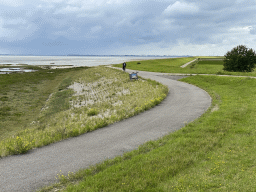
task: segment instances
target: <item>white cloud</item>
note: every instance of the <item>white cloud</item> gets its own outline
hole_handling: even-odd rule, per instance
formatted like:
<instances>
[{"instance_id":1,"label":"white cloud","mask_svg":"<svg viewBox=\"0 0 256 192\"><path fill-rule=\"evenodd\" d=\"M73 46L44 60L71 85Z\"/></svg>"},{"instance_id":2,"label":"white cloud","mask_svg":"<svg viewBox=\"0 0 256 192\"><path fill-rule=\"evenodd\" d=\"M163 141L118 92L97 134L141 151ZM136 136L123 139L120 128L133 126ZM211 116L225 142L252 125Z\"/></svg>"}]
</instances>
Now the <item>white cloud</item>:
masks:
<instances>
[{"instance_id":1,"label":"white cloud","mask_svg":"<svg viewBox=\"0 0 256 192\"><path fill-rule=\"evenodd\" d=\"M54 5L50 4L46 5L47 4L40 4L36 6L36 9L39 10L46 11L50 9L54 8Z\"/></svg>"},{"instance_id":2,"label":"white cloud","mask_svg":"<svg viewBox=\"0 0 256 192\"><path fill-rule=\"evenodd\" d=\"M256 35L256 27L251 27L250 29L250 33L253 35Z\"/></svg>"},{"instance_id":3,"label":"white cloud","mask_svg":"<svg viewBox=\"0 0 256 192\"><path fill-rule=\"evenodd\" d=\"M110 4L126 4L132 2L129 0L107 0L107 2L105 3Z\"/></svg>"},{"instance_id":4,"label":"white cloud","mask_svg":"<svg viewBox=\"0 0 256 192\"><path fill-rule=\"evenodd\" d=\"M239 4L244 2L246 0L236 0L236 3Z\"/></svg>"},{"instance_id":5,"label":"white cloud","mask_svg":"<svg viewBox=\"0 0 256 192\"><path fill-rule=\"evenodd\" d=\"M164 14L169 16L170 15L177 15L175 16L179 15L188 14L188 15L197 13L199 10L199 8L193 3L189 3L177 1L175 3L170 5L164 10Z\"/></svg>"},{"instance_id":6,"label":"white cloud","mask_svg":"<svg viewBox=\"0 0 256 192\"><path fill-rule=\"evenodd\" d=\"M10 39L8 38L14 37L18 34L17 33L14 29L9 29L4 27L5 23L4 19L0 18L0 38L5 38L4 41L6 41Z\"/></svg>"},{"instance_id":7,"label":"white cloud","mask_svg":"<svg viewBox=\"0 0 256 192\"><path fill-rule=\"evenodd\" d=\"M24 19L20 18L12 19L4 19L0 18L0 38L4 38L5 43L6 42L10 42L24 40L34 35L37 30L38 30L37 26L31 23L28 23L28 21Z\"/></svg>"},{"instance_id":8,"label":"white cloud","mask_svg":"<svg viewBox=\"0 0 256 192\"><path fill-rule=\"evenodd\" d=\"M66 29L61 31L57 31L53 33L53 35L58 36L60 36L71 39L75 39L80 38L80 35L81 31L79 27L70 27Z\"/></svg>"},{"instance_id":9,"label":"white cloud","mask_svg":"<svg viewBox=\"0 0 256 192\"><path fill-rule=\"evenodd\" d=\"M256 25L255 16L256 2L248 0L202 0L198 1L194 0L95 0L6 0L0 0L0 41L1 47L5 50L15 50L15 47L23 47L27 46L27 50L31 50L36 49L46 53L51 51L41 46L43 42L52 42L52 40L63 43L62 45L68 44L70 49L99 54L105 53L104 49L110 51L114 51L120 54L162 54L195 54L197 49L202 54L208 54L209 50L218 48L210 45L217 45L220 51L228 47L233 47L237 44L248 43L248 46L255 44ZM61 52L64 46L60 46L58 51ZM57 42L49 45L59 45Z\"/></svg>"},{"instance_id":10,"label":"white cloud","mask_svg":"<svg viewBox=\"0 0 256 192\"><path fill-rule=\"evenodd\" d=\"M61 3L65 0L40 0L40 1L48 3Z\"/></svg>"},{"instance_id":11,"label":"white cloud","mask_svg":"<svg viewBox=\"0 0 256 192\"><path fill-rule=\"evenodd\" d=\"M6 50L0 48L0 54L10 54L10 52Z\"/></svg>"},{"instance_id":12,"label":"white cloud","mask_svg":"<svg viewBox=\"0 0 256 192\"><path fill-rule=\"evenodd\" d=\"M246 33L246 34L250 33L250 31L254 28L251 26L247 26L243 27L236 27L230 28L230 30L229 31L233 33L239 33L241 34L244 33L242 34Z\"/></svg>"},{"instance_id":13,"label":"white cloud","mask_svg":"<svg viewBox=\"0 0 256 192\"><path fill-rule=\"evenodd\" d=\"M68 5L68 6L62 9L55 11L54 14L59 14L74 13L79 13L81 10L81 8L73 6Z\"/></svg>"},{"instance_id":14,"label":"white cloud","mask_svg":"<svg viewBox=\"0 0 256 192\"><path fill-rule=\"evenodd\" d=\"M14 7L22 6L24 4L24 0L1 0L0 3L0 5L4 5Z\"/></svg>"},{"instance_id":15,"label":"white cloud","mask_svg":"<svg viewBox=\"0 0 256 192\"><path fill-rule=\"evenodd\" d=\"M22 18L17 18L15 19L6 20L5 22L5 25L26 25L27 24L27 20L26 20Z\"/></svg>"},{"instance_id":16,"label":"white cloud","mask_svg":"<svg viewBox=\"0 0 256 192\"><path fill-rule=\"evenodd\" d=\"M91 33L97 33L101 31L102 29L102 27L100 26L95 26L91 28Z\"/></svg>"}]
</instances>

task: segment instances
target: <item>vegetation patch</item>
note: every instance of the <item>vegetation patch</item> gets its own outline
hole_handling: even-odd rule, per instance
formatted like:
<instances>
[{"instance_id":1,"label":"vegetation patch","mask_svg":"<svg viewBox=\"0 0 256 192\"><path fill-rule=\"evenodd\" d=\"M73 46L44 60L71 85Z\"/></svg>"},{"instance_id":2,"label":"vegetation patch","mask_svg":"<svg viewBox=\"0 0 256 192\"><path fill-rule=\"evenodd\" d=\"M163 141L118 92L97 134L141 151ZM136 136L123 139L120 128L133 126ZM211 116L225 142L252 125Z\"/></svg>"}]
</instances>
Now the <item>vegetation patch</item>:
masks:
<instances>
[{"instance_id":1,"label":"vegetation patch","mask_svg":"<svg viewBox=\"0 0 256 192\"><path fill-rule=\"evenodd\" d=\"M99 114L98 110L93 108L91 109L87 112L88 117L89 116L94 116Z\"/></svg>"},{"instance_id":2,"label":"vegetation patch","mask_svg":"<svg viewBox=\"0 0 256 192\"><path fill-rule=\"evenodd\" d=\"M200 60L199 59L198 64L203 65L223 65L223 61L221 58L220 60L214 59L216 60L208 59L203 59L205 60Z\"/></svg>"},{"instance_id":3,"label":"vegetation patch","mask_svg":"<svg viewBox=\"0 0 256 192\"><path fill-rule=\"evenodd\" d=\"M199 62L199 59L196 59L196 60L192 62L189 66L190 68L194 68Z\"/></svg>"},{"instance_id":4,"label":"vegetation patch","mask_svg":"<svg viewBox=\"0 0 256 192\"><path fill-rule=\"evenodd\" d=\"M224 70L229 71L251 72L254 70L256 62L256 54L254 50L252 49L250 49L243 45L239 45L226 53L225 55L224 62Z\"/></svg>"},{"instance_id":5,"label":"vegetation patch","mask_svg":"<svg viewBox=\"0 0 256 192\"><path fill-rule=\"evenodd\" d=\"M37 72L26 74L14 74L0 75L0 82L4 82L0 86L0 95L1 101L0 116L1 120L0 125L0 156L4 156L23 153L33 148L44 146L57 141L82 134L135 115L160 103L166 96L168 92L168 88L154 81L141 79L134 81L130 81L128 74L121 71L104 67L96 67L94 68L83 68L61 69L50 70L42 69Z\"/></svg>"}]
</instances>

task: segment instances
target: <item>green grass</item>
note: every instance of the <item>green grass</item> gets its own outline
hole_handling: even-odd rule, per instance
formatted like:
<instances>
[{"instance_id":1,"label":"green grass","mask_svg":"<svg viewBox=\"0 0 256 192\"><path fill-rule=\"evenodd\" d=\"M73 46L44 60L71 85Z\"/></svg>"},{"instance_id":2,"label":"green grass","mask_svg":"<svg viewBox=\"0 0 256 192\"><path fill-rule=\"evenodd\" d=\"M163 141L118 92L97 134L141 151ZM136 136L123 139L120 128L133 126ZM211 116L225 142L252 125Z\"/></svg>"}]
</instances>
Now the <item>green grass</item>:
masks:
<instances>
[{"instance_id":1,"label":"green grass","mask_svg":"<svg viewBox=\"0 0 256 192\"><path fill-rule=\"evenodd\" d=\"M200 60L200 62L199 60L197 64L200 65L222 65L223 67L223 60Z\"/></svg>"},{"instance_id":2,"label":"green grass","mask_svg":"<svg viewBox=\"0 0 256 192\"><path fill-rule=\"evenodd\" d=\"M139 62L137 61L135 61L127 62L127 68L130 69L134 69L143 71L147 71L164 72L169 72L173 70L173 69L180 68L180 66L195 59L196 58L190 57L186 58L181 58L163 59L151 60L139 61L140 64L136 64ZM113 66L122 67L122 64L118 64L116 65Z\"/></svg>"},{"instance_id":3,"label":"green grass","mask_svg":"<svg viewBox=\"0 0 256 192\"><path fill-rule=\"evenodd\" d=\"M58 86L62 83L62 80L69 76L73 76L81 69L76 68L69 70L64 69L60 70L43 70L39 68L35 67L38 71L31 73L17 73L0 75L0 140L12 136L17 132L25 129L27 124L31 123L37 116L44 105L50 94L58 90Z\"/></svg>"},{"instance_id":4,"label":"green grass","mask_svg":"<svg viewBox=\"0 0 256 192\"><path fill-rule=\"evenodd\" d=\"M210 74L227 75L248 76L256 76L256 72L250 72L246 73L242 72L228 72L223 70L223 60L222 62L223 57L191 57L187 58L176 58L166 59L150 60L140 61L140 64L136 64L138 63L137 61L127 62L127 69L130 69L144 71L158 72L165 73L172 73L193 74ZM196 59L197 58L200 60L191 64L184 68L179 67L192 60ZM116 64L118 65L113 65L113 66L122 68L122 64Z\"/></svg>"},{"instance_id":5,"label":"green grass","mask_svg":"<svg viewBox=\"0 0 256 192\"><path fill-rule=\"evenodd\" d=\"M0 76L1 87L0 104L0 157L16 154L24 153L33 148L47 145L70 137L74 137L87 132L91 131L132 116L144 111L160 103L166 96L168 88L154 81L141 79L134 81L129 81L129 75L121 71L104 67L96 67L92 68L76 68L61 70L40 70L37 72L25 74L12 74Z\"/></svg>"},{"instance_id":6,"label":"green grass","mask_svg":"<svg viewBox=\"0 0 256 192\"><path fill-rule=\"evenodd\" d=\"M67 177L61 174L59 176L61 182L42 190L43 191L55 191L60 188L63 191L173 191L256 191L256 186L255 182L256 176L255 155L256 141L256 102L254 102L256 98L256 80L248 78L221 77L215 76L193 76L182 80L182 81L193 84L206 90L212 96L212 107L203 115L198 119L179 130L156 141L152 141L140 146L138 150L126 153L122 156L91 167L74 174L70 173Z\"/></svg>"},{"instance_id":7,"label":"green grass","mask_svg":"<svg viewBox=\"0 0 256 192\"><path fill-rule=\"evenodd\" d=\"M224 59L224 56L194 56L195 58L206 59Z\"/></svg>"}]
</instances>

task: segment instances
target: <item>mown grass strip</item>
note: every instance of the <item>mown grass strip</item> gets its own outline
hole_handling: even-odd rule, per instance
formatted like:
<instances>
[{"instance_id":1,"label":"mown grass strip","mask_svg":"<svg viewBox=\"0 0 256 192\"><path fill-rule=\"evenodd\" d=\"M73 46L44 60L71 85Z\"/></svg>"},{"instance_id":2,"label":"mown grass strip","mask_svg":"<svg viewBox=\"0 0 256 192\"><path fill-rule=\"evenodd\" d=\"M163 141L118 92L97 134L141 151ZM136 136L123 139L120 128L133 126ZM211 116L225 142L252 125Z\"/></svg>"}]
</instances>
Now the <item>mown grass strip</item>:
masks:
<instances>
[{"instance_id":1,"label":"mown grass strip","mask_svg":"<svg viewBox=\"0 0 256 192\"><path fill-rule=\"evenodd\" d=\"M228 72L223 70L223 61L221 61L222 57L208 58L210 57L203 58L199 57L199 62L195 62L184 68L179 67L193 60L197 57L190 57L188 58L178 58L164 59L152 60L148 60L137 62L138 61L127 62L127 68L130 69L144 71L156 72L167 73L172 73L193 74L210 74L227 75L248 76L256 76L256 72L246 72L248 73L240 72ZM117 67L123 67L121 66L123 65L119 64L113 66Z\"/></svg>"},{"instance_id":2,"label":"mown grass strip","mask_svg":"<svg viewBox=\"0 0 256 192\"><path fill-rule=\"evenodd\" d=\"M121 157L118 157L74 174L69 173L69 176L59 175L61 182L53 186L44 189L41 191L54 191L58 189L62 191L173 191L254 191L256 188L255 182L256 172L255 161L256 157L255 153L256 143L256 122L255 118L256 114L256 103L254 102L256 98L256 80L248 78L239 78L208 76L194 76L181 80L200 87L206 90L211 96L213 100L212 107L200 118L181 129L156 141L147 142L136 150L125 154Z\"/></svg>"}]
</instances>

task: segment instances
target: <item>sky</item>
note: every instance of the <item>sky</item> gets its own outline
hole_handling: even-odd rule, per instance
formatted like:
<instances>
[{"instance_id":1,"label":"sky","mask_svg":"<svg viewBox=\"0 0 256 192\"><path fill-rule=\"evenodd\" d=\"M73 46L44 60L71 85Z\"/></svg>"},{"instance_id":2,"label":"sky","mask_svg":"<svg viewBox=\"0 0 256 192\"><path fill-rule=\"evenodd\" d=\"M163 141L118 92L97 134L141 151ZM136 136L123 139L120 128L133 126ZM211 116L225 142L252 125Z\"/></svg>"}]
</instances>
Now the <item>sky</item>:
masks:
<instances>
[{"instance_id":1,"label":"sky","mask_svg":"<svg viewBox=\"0 0 256 192\"><path fill-rule=\"evenodd\" d=\"M93 55L177 55L210 56L224 55L226 52L239 45L245 45L249 48L256 50L256 0L137 0L0 0L0 54L51 55L65 55L70 54Z\"/></svg>"}]
</instances>

